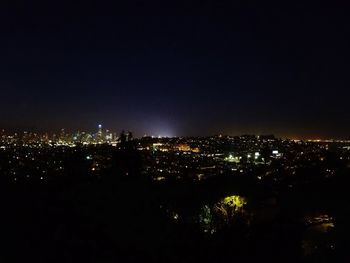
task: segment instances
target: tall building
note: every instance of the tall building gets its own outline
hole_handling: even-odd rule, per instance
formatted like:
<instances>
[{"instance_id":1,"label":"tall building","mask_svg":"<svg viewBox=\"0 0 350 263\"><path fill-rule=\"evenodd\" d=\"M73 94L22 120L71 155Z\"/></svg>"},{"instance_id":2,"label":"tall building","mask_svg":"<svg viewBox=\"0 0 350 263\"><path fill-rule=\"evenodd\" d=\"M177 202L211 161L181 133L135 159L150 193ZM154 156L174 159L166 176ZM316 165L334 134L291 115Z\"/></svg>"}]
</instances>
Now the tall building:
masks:
<instances>
[{"instance_id":1,"label":"tall building","mask_svg":"<svg viewBox=\"0 0 350 263\"><path fill-rule=\"evenodd\" d=\"M133 140L133 136L132 132L128 131L127 133L126 131L126 139L127 143L128 141L132 141Z\"/></svg>"},{"instance_id":2,"label":"tall building","mask_svg":"<svg viewBox=\"0 0 350 263\"><path fill-rule=\"evenodd\" d=\"M103 135L102 126L100 123L98 126L98 130L96 138L98 143L101 143L103 140Z\"/></svg>"},{"instance_id":3,"label":"tall building","mask_svg":"<svg viewBox=\"0 0 350 263\"><path fill-rule=\"evenodd\" d=\"M132 132L128 131L126 132L123 130L120 135L119 140L121 144L125 144L125 143L133 140L133 136Z\"/></svg>"},{"instance_id":4,"label":"tall building","mask_svg":"<svg viewBox=\"0 0 350 263\"><path fill-rule=\"evenodd\" d=\"M61 143L65 141L66 140L66 136L65 129L61 129L59 137L59 140Z\"/></svg>"}]
</instances>

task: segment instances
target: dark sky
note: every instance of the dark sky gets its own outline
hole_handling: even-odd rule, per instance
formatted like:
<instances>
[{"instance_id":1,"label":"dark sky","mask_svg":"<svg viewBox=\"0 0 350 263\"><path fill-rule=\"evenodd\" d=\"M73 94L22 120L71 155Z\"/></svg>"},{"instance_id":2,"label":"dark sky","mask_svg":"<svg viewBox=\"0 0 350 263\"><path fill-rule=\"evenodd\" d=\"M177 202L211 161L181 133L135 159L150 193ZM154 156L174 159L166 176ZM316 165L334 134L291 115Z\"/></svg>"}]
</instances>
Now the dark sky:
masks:
<instances>
[{"instance_id":1,"label":"dark sky","mask_svg":"<svg viewBox=\"0 0 350 263\"><path fill-rule=\"evenodd\" d=\"M8 129L35 129L51 131L61 128L95 130L99 122L113 130L130 129L138 135L148 134L159 135L206 135L210 134L273 133L279 136L304 137L350 137L350 97L349 84L350 34L349 4L345 1L327 1L326 5L319 4L309 5L283 2L278 5L268 5L265 1L255 4L249 1L142 1L120 0L109 2L100 1L92 2L86 1L78 2L48 1L44 4L31 1L2 3L0 10L0 89L1 93L0 116L0 127Z\"/></svg>"}]
</instances>

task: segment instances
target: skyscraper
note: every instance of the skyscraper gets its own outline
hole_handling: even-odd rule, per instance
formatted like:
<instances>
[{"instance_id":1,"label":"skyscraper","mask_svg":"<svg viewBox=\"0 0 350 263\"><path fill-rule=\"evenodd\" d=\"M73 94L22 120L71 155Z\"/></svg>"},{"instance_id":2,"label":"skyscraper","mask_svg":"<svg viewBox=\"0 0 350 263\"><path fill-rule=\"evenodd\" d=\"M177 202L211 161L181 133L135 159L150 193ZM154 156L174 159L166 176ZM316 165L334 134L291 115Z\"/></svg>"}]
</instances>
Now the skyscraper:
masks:
<instances>
[{"instance_id":1,"label":"skyscraper","mask_svg":"<svg viewBox=\"0 0 350 263\"><path fill-rule=\"evenodd\" d=\"M98 130L97 134L96 139L98 143L102 143L103 139L103 135L102 126L100 123L98 126Z\"/></svg>"}]
</instances>

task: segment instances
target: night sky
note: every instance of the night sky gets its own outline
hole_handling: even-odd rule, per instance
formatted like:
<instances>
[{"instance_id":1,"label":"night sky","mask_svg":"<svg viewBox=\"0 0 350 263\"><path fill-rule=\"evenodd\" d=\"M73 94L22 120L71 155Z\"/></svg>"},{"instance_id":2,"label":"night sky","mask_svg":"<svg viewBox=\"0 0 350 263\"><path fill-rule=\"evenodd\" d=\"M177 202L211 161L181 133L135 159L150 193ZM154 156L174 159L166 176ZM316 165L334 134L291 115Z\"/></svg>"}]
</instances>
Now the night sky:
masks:
<instances>
[{"instance_id":1,"label":"night sky","mask_svg":"<svg viewBox=\"0 0 350 263\"><path fill-rule=\"evenodd\" d=\"M255 4L249 1L150 1L76 2L48 1L35 4L31 1L2 3L0 10L0 90L1 94L0 115L0 127L7 129L35 129L41 131L55 131L61 128L69 130L96 130L99 123L112 130L128 129L139 136L144 134L169 136L254 133L301 138L331 137L350 138L350 93L349 89L350 33L349 4L344 1L327 1L327 5L301 5L294 2L289 6L285 1L279 5L267 5L265 1Z\"/></svg>"}]
</instances>

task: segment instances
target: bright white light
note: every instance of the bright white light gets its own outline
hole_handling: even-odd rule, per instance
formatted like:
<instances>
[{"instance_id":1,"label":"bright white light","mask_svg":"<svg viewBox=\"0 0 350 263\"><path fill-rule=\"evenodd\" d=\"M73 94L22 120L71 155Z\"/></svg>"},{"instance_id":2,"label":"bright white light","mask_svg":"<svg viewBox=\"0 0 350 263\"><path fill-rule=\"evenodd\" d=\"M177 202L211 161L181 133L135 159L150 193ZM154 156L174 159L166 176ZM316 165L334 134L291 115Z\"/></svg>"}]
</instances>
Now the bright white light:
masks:
<instances>
[{"instance_id":1,"label":"bright white light","mask_svg":"<svg viewBox=\"0 0 350 263\"><path fill-rule=\"evenodd\" d=\"M259 152L255 152L254 157L254 159L258 159L260 155L260 153Z\"/></svg>"}]
</instances>

